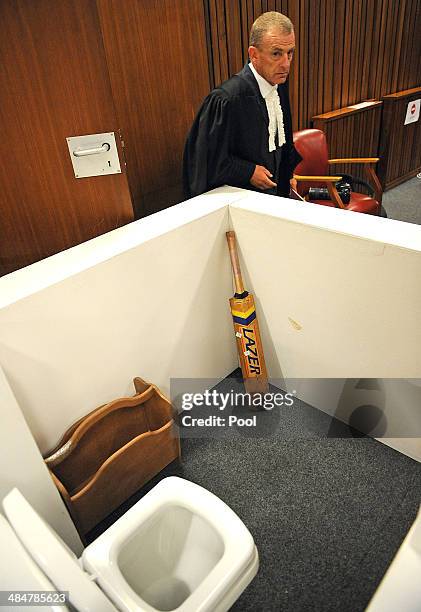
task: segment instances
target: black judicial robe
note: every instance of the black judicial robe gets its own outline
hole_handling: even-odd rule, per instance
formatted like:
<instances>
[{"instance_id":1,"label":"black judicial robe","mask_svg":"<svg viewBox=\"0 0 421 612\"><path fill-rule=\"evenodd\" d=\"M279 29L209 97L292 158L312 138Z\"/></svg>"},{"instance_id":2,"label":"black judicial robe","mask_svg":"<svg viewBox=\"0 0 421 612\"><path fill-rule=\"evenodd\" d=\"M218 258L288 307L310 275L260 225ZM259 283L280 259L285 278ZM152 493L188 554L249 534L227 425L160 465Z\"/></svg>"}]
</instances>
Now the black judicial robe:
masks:
<instances>
[{"instance_id":1,"label":"black judicial robe","mask_svg":"<svg viewBox=\"0 0 421 612\"><path fill-rule=\"evenodd\" d=\"M269 119L265 101L260 92L258 84L250 68L247 64L242 70L210 93L205 100L196 117L187 139L184 151L183 164L183 178L184 194L187 199L224 184L259 191L263 191L252 186L249 182L256 165L265 166L273 175L272 179L278 186L264 191L264 193L287 196L289 192L289 181L295 167L301 158L294 148L292 138L292 125L287 82L277 86L282 108L286 143L274 152L268 151L268 129Z\"/></svg>"}]
</instances>

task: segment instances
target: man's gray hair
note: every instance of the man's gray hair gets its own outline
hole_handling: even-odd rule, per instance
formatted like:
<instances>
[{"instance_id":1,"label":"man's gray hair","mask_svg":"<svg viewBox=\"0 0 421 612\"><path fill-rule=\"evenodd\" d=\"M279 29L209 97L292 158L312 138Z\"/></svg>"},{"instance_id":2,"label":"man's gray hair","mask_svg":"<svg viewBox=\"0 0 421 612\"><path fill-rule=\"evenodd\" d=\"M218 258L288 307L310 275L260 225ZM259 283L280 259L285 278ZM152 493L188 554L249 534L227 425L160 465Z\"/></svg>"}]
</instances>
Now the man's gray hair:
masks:
<instances>
[{"instance_id":1,"label":"man's gray hair","mask_svg":"<svg viewBox=\"0 0 421 612\"><path fill-rule=\"evenodd\" d=\"M249 46L259 47L265 34L272 29L278 29L283 34L291 34L294 30L291 20L286 16L278 12L272 11L261 14L257 19L256 19L251 28L250 35L250 42Z\"/></svg>"}]
</instances>

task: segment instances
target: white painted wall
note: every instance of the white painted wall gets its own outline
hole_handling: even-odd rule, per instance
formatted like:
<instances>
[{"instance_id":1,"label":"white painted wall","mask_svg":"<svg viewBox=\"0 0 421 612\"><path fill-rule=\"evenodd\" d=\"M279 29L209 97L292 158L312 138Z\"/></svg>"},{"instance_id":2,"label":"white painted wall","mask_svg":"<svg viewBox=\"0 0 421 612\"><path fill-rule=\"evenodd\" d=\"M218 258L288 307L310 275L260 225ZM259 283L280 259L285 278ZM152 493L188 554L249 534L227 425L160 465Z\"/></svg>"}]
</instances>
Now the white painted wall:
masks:
<instances>
[{"instance_id":1,"label":"white painted wall","mask_svg":"<svg viewBox=\"0 0 421 612\"><path fill-rule=\"evenodd\" d=\"M238 365L228 304L233 289L225 233L231 226L237 233L247 288L255 293L269 373L272 378L316 378L323 381L321 390L303 383L299 393L306 401L345 420L352 418L351 403L340 402L347 378L421 378L421 227L230 188L222 188L138 221L0 279L0 360L13 394L3 385L3 397L8 423L3 435L9 438L9 446L0 445L0 494L28 474L24 491L39 510L44 495L50 514L46 516L75 550L78 546L60 522L65 511L37 450L48 451L71 423L97 406L116 397L133 393L131 379L137 375L156 383L168 394L170 377L221 379ZM389 443L421 461L421 441L412 435L406 447L401 436ZM385 405L396 411L396 386L385 393ZM33 453L21 466L9 458L13 446L19 455ZM416 402L411 402L405 415L408 420L420 418ZM325 388L323 378L336 378L333 391ZM33 463L33 469L26 471L26 462Z\"/></svg>"},{"instance_id":2,"label":"white painted wall","mask_svg":"<svg viewBox=\"0 0 421 612\"><path fill-rule=\"evenodd\" d=\"M124 227L0 279L0 362L40 449L44 453L54 446L65 429L77 419L98 406L119 396L133 395L132 377L139 376L158 385L167 394L171 377L206 377L220 379L238 366L227 301L233 290L225 237L229 220L227 203L241 196L237 190L203 196Z\"/></svg>"},{"instance_id":3,"label":"white painted wall","mask_svg":"<svg viewBox=\"0 0 421 612\"><path fill-rule=\"evenodd\" d=\"M76 554L80 554L83 548L79 537L72 521L50 476L36 444L7 381L3 371L0 366L0 396L1 416L0 439L0 501L16 486L43 518L49 522ZM3 549L2 554L8 554Z\"/></svg>"},{"instance_id":4,"label":"white painted wall","mask_svg":"<svg viewBox=\"0 0 421 612\"><path fill-rule=\"evenodd\" d=\"M421 377L421 226L308 204L296 204L284 199L276 209L268 196L254 194L230 206L230 217L240 245L245 269L262 307L262 324L265 334L265 348L272 376L299 377Z\"/></svg>"},{"instance_id":5,"label":"white painted wall","mask_svg":"<svg viewBox=\"0 0 421 612\"><path fill-rule=\"evenodd\" d=\"M300 398L346 422L356 418L358 409L369 399L384 412L378 428L385 442L421 461L421 401L415 401L414 397L421 399L421 389L415 385L383 380L401 378L421 379L421 227L401 222L251 193L248 197L230 205L231 222L238 238L247 284L255 293L266 359L270 376L276 379L318 379L295 381L287 388L296 388ZM379 378L381 393L368 393L352 387L352 378L356 384L360 378ZM337 379L328 383L322 379Z\"/></svg>"}]
</instances>

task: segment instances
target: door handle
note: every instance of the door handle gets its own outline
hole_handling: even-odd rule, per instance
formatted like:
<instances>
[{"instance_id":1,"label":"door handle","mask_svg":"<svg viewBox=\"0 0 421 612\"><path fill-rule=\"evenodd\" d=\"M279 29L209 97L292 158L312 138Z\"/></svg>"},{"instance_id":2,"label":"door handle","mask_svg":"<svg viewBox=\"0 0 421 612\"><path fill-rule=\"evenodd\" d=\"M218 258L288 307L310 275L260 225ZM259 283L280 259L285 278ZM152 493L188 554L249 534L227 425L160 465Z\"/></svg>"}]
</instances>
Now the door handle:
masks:
<instances>
[{"instance_id":1,"label":"door handle","mask_svg":"<svg viewBox=\"0 0 421 612\"><path fill-rule=\"evenodd\" d=\"M106 152L110 150L110 146L108 143L104 143L102 146L94 148L87 149L83 149L79 148L73 151L73 155L77 157L79 157L98 154Z\"/></svg>"}]
</instances>

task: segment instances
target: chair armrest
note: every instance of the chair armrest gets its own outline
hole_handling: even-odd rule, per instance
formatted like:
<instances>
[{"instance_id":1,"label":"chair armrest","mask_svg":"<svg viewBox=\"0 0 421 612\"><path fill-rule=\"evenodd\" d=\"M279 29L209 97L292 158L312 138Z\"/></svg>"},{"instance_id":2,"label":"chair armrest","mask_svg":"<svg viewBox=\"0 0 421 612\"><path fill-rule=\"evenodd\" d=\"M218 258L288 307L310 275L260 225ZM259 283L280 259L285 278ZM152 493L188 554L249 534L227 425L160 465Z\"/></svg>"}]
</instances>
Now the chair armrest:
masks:
<instances>
[{"instance_id":1,"label":"chair armrest","mask_svg":"<svg viewBox=\"0 0 421 612\"><path fill-rule=\"evenodd\" d=\"M374 186L375 196L376 200L379 202L380 206L382 202L382 197L383 191L382 186L378 177L373 167L368 164L365 168L366 174L369 180L371 180Z\"/></svg>"},{"instance_id":2,"label":"chair armrest","mask_svg":"<svg viewBox=\"0 0 421 612\"><path fill-rule=\"evenodd\" d=\"M342 179L342 177L340 176L308 176L298 175L294 174L292 177L298 181L313 182L336 182Z\"/></svg>"},{"instance_id":3,"label":"chair armrest","mask_svg":"<svg viewBox=\"0 0 421 612\"><path fill-rule=\"evenodd\" d=\"M329 164L349 163L366 164L377 163L380 159L376 157L377 158L340 158L327 160Z\"/></svg>"},{"instance_id":4,"label":"chair armrest","mask_svg":"<svg viewBox=\"0 0 421 612\"><path fill-rule=\"evenodd\" d=\"M376 200L381 204L382 200L382 196L383 190L380 181L371 164L376 164L379 160L379 158L344 158L340 159L332 159L327 161L331 165L341 163L350 163L365 164L365 172L370 182L370 179L374 186L375 196Z\"/></svg>"},{"instance_id":5,"label":"chair armrest","mask_svg":"<svg viewBox=\"0 0 421 612\"><path fill-rule=\"evenodd\" d=\"M327 188L331 199L335 204L338 208L345 209L346 207L342 201L334 184L343 178L340 176L309 176L295 175L294 173L294 178L298 181L312 182L317 183L324 182Z\"/></svg>"}]
</instances>

